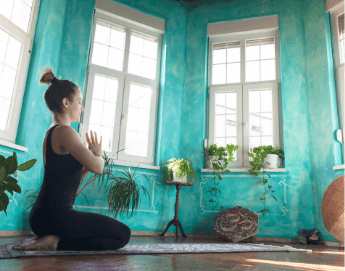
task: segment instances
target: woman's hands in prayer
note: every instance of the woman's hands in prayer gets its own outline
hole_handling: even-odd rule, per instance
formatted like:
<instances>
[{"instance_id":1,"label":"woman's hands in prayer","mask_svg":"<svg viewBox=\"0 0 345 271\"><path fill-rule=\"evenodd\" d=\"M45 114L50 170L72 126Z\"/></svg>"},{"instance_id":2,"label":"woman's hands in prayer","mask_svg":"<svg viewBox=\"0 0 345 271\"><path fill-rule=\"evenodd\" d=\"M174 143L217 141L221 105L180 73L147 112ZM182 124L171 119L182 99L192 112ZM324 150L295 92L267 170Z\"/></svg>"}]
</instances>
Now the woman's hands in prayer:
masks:
<instances>
[{"instance_id":1,"label":"woman's hands in prayer","mask_svg":"<svg viewBox=\"0 0 345 271\"><path fill-rule=\"evenodd\" d=\"M92 130L90 130L90 135L91 139L89 138L88 133L87 131L86 134L86 140L88 144L88 149L96 156L100 156L102 151L102 136L100 136L100 141L98 144L98 140L96 132L92 132ZM85 143L84 144L85 146Z\"/></svg>"}]
</instances>

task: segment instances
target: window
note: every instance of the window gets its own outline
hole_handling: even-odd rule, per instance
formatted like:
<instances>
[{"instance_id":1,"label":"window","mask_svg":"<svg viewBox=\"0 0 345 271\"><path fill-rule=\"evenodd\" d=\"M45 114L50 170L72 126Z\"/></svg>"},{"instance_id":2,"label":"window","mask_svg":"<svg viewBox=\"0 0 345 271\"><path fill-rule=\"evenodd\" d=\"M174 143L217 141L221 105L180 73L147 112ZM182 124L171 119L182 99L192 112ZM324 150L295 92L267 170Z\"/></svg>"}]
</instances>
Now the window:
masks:
<instances>
[{"instance_id":1,"label":"window","mask_svg":"<svg viewBox=\"0 0 345 271\"><path fill-rule=\"evenodd\" d=\"M335 77L337 93L338 109L339 123L340 129L344 130L345 124L345 117L344 93L345 91L344 78L345 46L345 40L344 17L344 2L340 2L342 3L335 6L330 9L332 29L333 35L333 48L335 68ZM345 139L343 132L343 143ZM342 154L345 155L344 149Z\"/></svg>"},{"instance_id":2,"label":"window","mask_svg":"<svg viewBox=\"0 0 345 271\"><path fill-rule=\"evenodd\" d=\"M225 146L229 144L240 145L234 156L234 162L229 163L229 167L249 167L249 159L248 152L252 152L255 147L262 145L270 145L277 146L281 145L279 135L278 97L279 63L279 40L278 31L268 31L259 33L246 33L234 34L218 37L209 37L209 91L210 95L209 102L209 145L214 144Z\"/></svg>"},{"instance_id":3,"label":"window","mask_svg":"<svg viewBox=\"0 0 345 271\"><path fill-rule=\"evenodd\" d=\"M0 1L0 139L15 143L16 134L25 86L30 58L31 49L40 1L38 0L8 0L4 1Z\"/></svg>"},{"instance_id":4,"label":"window","mask_svg":"<svg viewBox=\"0 0 345 271\"><path fill-rule=\"evenodd\" d=\"M160 62L161 42L161 34L142 28L135 25L101 13L96 11L94 21L92 42L88 70L88 80L84 116L81 136L85 138L85 133L91 130L102 136L102 146L109 156L116 160L154 164L154 148L156 129L156 116L158 96ZM117 154L117 150L122 150Z\"/></svg>"}]
</instances>

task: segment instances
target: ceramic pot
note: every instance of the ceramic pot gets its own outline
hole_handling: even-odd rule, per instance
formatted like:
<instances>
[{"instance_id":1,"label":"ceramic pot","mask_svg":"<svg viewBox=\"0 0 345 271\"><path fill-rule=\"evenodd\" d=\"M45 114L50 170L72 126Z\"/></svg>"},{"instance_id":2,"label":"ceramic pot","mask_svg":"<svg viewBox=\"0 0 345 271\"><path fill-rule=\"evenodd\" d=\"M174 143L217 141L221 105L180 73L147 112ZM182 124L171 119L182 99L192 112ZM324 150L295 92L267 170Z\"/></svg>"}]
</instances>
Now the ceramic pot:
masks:
<instances>
[{"instance_id":1,"label":"ceramic pot","mask_svg":"<svg viewBox=\"0 0 345 271\"><path fill-rule=\"evenodd\" d=\"M177 173L175 173L177 172L173 170L173 180L177 182L186 183L187 183L187 175L186 175L182 177L178 177Z\"/></svg>"},{"instance_id":2,"label":"ceramic pot","mask_svg":"<svg viewBox=\"0 0 345 271\"><path fill-rule=\"evenodd\" d=\"M265 168L275 169L278 168L278 160L279 156L275 154L268 154L266 158L265 157L265 162L264 164Z\"/></svg>"}]
</instances>

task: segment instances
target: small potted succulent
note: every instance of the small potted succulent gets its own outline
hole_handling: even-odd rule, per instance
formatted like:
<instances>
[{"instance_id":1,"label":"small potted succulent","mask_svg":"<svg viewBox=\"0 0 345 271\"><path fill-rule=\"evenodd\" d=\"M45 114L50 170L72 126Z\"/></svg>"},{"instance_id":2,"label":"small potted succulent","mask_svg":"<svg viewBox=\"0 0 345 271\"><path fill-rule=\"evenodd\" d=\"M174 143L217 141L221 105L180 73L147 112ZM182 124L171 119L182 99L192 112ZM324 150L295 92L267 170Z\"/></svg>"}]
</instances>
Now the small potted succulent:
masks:
<instances>
[{"instance_id":1,"label":"small potted succulent","mask_svg":"<svg viewBox=\"0 0 345 271\"><path fill-rule=\"evenodd\" d=\"M168 164L165 166L168 167L168 175L167 177L169 181L172 181L172 179L177 182L187 183L188 182L193 183L193 178L198 183L197 177L195 172L193 168L193 164L191 160L189 158L185 159L184 158L180 159L173 158L169 160L168 159Z\"/></svg>"}]
</instances>

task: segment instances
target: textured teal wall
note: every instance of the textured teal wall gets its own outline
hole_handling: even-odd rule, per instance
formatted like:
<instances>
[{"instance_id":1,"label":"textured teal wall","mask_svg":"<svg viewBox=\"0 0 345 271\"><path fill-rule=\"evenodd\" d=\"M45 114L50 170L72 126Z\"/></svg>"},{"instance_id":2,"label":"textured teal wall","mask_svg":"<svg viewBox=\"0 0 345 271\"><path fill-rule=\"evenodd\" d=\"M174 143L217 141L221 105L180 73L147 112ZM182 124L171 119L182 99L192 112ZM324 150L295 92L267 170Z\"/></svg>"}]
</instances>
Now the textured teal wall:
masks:
<instances>
[{"instance_id":1,"label":"textured teal wall","mask_svg":"<svg viewBox=\"0 0 345 271\"><path fill-rule=\"evenodd\" d=\"M309 111L310 121L309 128L310 132L311 160L313 180L313 202L315 226L320 230L325 239L333 240L333 238L324 227L321 211L322 198L329 184L336 178L344 174L343 170L334 171L333 166L342 163L340 143L336 141L336 131L338 127L336 96L334 81L333 61L331 51L330 30L329 15L326 13L323 0L304 1L304 14L306 45L306 59L308 79L309 103Z\"/></svg>"},{"instance_id":2,"label":"textured teal wall","mask_svg":"<svg viewBox=\"0 0 345 271\"><path fill-rule=\"evenodd\" d=\"M334 128L332 124L334 105L330 100L335 91L331 89L329 66L331 61L326 52L326 30L311 22L313 33L309 33L304 21L308 20L307 13L317 22L324 20L324 3L318 2L317 7L321 12L308 11L309 5L301 1L248 1L204 1L190 5L187 26L185 87L183 98L183 111L181 145L181 157L188 157L193 160L199 177L202 181L202 185L195 194L196 200L186 196L191 193L185 190L182 195L187 199L186 205L194 207L193 221L198 221L198 232L206 233L211 229L216 214L210 207L200 208L199 200L201 196L201 205L207 206L208 197L206 193L210 176L199 171L203 166L202 146L206 133L207 73L207 24L211 23L275 15L279 16L280 63L283 133L286 173L275 173L271 180L278 202L269 204L271 214L260 218L260 223L258 236L292 238L303 228L310 229L316 227L321 231L323 240L335 240L326 230L319 215L322 196L329 183L343 173L332 169L339 156L333 138ZM240 205L254 211L262 209L259 197L263 189L255 184L255 179L244 173L238 174L232 173L221 181L221 197L219 204L229 208ZM327 85L326 92L320 96L320 103L316 105L313 97L320 88L320 84ZM305 57L319 52L323 55L315 60ZM316 52L307 45L311 44L321 50ZM183 213L182 222L192 219ZM319 116L320 112L327 112L321 119ZM326 94L327 100L322 99ZM316 188L322 186L321 190Z\"/></svg>"},{"instance_id":3,"label":"textured teal wall","mask_svg":"<svg viewBox=\"0 0 345 271\"><path fill-rule=\"evenodd\" d=\"M302 228L310 229L315 227L321 230L323 240L336 241L324 228L320 211L322 196L329 184L343 172L332 170L335 163L340 163L338 143L334 141L334 132L337 127L335 95L331 76L332 72L329 45L329 31L323 1L274 0L260 1L204 1L187 5L182 2L150 0L143 1L119 0L118 2L166 20L166 31L163 36L156 146L156 165L161 167L160 171L139 168L140 173L146 174L149 180L139 177L138 182L146 187L150 193L150 202L143 197L140 209L130 218L117 218L135 231L162 231L174 215L175 187L165 185L166 169L162 166L171 158L192 158L200 185L195 184L192 188L182 187L180 191L180 207L179 218L186 233L212 234L215 217L219 210L212 210L208 204L211 174L199 171L203 166L203 140L206 135L207 72L207 24L217 22L274 15L279 15L280 61L283 133L286 173L272 173L270 181L279 202L268 202L271 214L260 218L259 236L283 238L294 238ZM16 143L30 148L28 153L16 151L20 163L36 157L38 161L29 172L19 172L19 181L23 192L29 189L37 189L43 181L43 167L42 144L45 133L50 124L44 117L49 113L42 96L47 86L38 86L40 68L47 65L54 67L57 76L71 80L79 86L85 96L85 82L94 0L67 0L61 1L41 0L41 4ZM232 173L226 175L220 184L219 202L225 209L240 205L253 211L262 210L259 200L264 190L251 175L244 173ZM30 211L24 212L27 199L22 195L15 195L16 202L9 203L7 218L4 213L0 212L0 230L29 230L28 216ZM83 190L89 201L82 196L77 197L78 210L107 214L107 202L102 190L98 195L90 186ZM0 145L1 152L13 153L12 149ZM78 131L78 123L73 123L72 127ZM175 232L172 226L168 232Z\"/></svg>"},{"instance_id":4,"label":"textured teal wall","mask_svg":"<svg viewBox=\"0 0 345 271\"><path fill-rule=\"evenodd\" d=\"M48 65L53 67L58 67L60 60L61 43L63 35L63 30L65 15L66 0L59 1L47 0L41 1L39 15L37 23L31 58L28 73L17 135L16 144L27 147L29 151L28 153L12 149L4 146L0 146L1 155L6 157L15 151L18 157L18 164L22 163L35 158L37 161L33 168L26 172L19 172L18 177L19 183L22 189L22 195L10 196L10 202L7 210L8 216L3 212L0 213L0 230L26 230L30 229L28 219L30 210L25 211L27 199L23 195L27 189L35 189L43 179L43 170L44 166L43 157L43 149L42 145L46 131L51 123L45 117L50 112L46 106L44 100L43 95L46 89L46 85L39 86L39 73L41 68Z\"/></svg>"}]
</instances>

